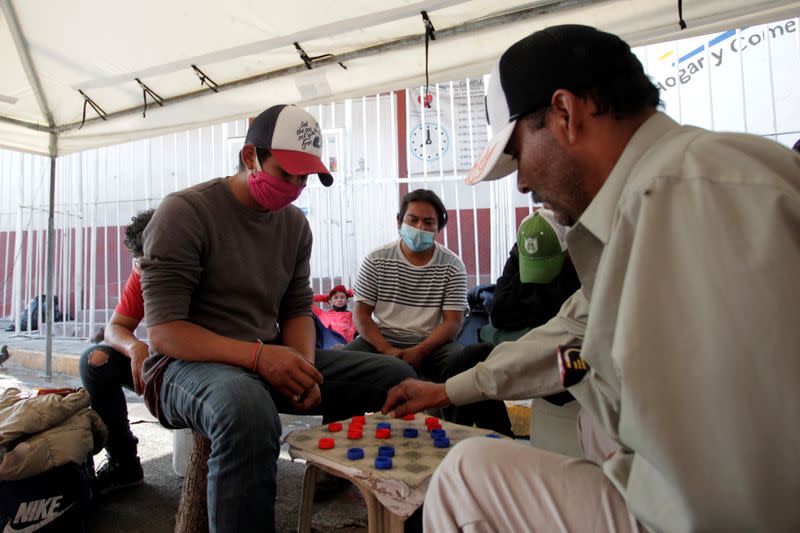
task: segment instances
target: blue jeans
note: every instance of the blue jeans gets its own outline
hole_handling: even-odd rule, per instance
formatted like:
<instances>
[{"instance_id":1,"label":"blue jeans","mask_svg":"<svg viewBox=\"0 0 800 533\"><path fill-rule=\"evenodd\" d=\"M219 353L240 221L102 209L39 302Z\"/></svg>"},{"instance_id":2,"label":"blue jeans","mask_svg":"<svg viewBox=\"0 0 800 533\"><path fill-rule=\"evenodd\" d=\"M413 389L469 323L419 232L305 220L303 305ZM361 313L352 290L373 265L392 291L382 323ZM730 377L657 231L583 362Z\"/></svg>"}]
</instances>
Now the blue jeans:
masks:
<instances>
[{"instance_id":1,"label":"blue jeans","mask_svg":"<svg viewBox=\"0 0 800 533\"><path fill-rule=\"evenodd\" d=\"M138 440L131 431L128 419L127 403L122 387L134 391L131 369L131 359L107 345L97 345L89 348L82 354L79 365L82 384L91 396L91 408L96 411L108 428L108 437L106 448L111 460L124 462L136 458Z\"/></svg>"},{"instance_id":2,"label":"blue jeans","mask_svg":"<svg viewBox=\"0 0 800 533\"><path fill-rule=\"evenodd\" d=\"M280 450L281 423L278 412L293 413L289 402L258 375L242 368L224 364L191 362L176 360L166 368L160 392L160 405L165 421L177 428L188 427L210 438L211 450L208 466L208 511L210 532L274 531L274 503L276 492L277 461ZM316 350L316 366L325 379L321 389L322 403L312 414L322 414L325 420L341 420L357 414L380 409L390 388L405 379L417 376L412 368L404 362L388 356L342 351Z\"/></svg>"}]
</instances>

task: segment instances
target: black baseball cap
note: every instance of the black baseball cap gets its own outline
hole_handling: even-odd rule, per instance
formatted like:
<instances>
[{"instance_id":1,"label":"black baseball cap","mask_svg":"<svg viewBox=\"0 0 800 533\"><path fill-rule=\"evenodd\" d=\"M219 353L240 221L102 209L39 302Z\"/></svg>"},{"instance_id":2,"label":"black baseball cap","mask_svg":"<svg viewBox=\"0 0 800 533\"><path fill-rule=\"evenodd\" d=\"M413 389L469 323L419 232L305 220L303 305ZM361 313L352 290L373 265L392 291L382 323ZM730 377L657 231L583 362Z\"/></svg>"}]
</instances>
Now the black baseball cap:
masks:
<instances>
[{"instance_id":1,"label":"black baseball cap","mask_svg":"<svg viewBox=\"0 0 800 533\"><path fill-rule=\"evenodd\" d=\"M333 178L321 159L322 141L321 131L318 123L313 116L301 108L293 105L276 105L267 109L252 120L246 135L245 144L251 144L259 148L267 148L287 173L299 175L318 174L321 183L327 187L333 183Z\"/></svg>"},{"instance_id":2,"label":"black baseball cap","mask_svg":"<svg viewBox=\"0 0 800 533\"><path fill-rule=\"evenodd\" d=\"M487 89L486 103L488 118L495 134L466 178L468 184L501 178L517 170L517 163L504 151L518 119L527 114L549 106L554 92L561 88L577 93L599 85L604 81L627 75L643 75L643 67L627 43L615 35L585 25L560 25L546 28L520 40L505 51L494 68Z\"/></svg>"}]
</instances>

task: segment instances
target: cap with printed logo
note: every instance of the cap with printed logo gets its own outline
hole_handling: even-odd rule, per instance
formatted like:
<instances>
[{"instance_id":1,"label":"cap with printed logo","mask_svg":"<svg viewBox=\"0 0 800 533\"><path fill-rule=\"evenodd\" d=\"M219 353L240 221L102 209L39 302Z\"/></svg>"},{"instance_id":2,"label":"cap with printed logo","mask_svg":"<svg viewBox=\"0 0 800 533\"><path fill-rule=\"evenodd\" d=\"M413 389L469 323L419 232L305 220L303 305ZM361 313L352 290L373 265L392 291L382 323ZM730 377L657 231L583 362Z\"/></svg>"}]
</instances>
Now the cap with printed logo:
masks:
<instances>
[{"instance_id":1,"label":"cap with printed logo","mask_svg":"<svg viewBox=\"0 0 800 533\"><path fill-rule=\"evenodd\" d=\"M322 136L318 122L313 116L301 108L293 105L278 105L268 108L252 120L246 135L245 144L251 144L259 148L269 149L272 156L276 158L281 167L290 174L298 175L317 174L321 183L327 187L333 183L333 178L321 159L322 145Z\"/></svg>"},{"instance_id":2,"label":"cap with printed logo","mask_svg":"<svg viewBox=\"0 0 800 533\"><path fill-rule=\"evenodd\" d=\"M557 223L551 211L540 209L523 220L518 231L517 242L519 261L520 282L525 283L536 283L543 284L552 282L558 275L562 269L567 247L565 239L567 228Z\"/></svg>"},{"instance_id":3,"label":"cap with printed logo","mask_svg":"<svg viewBox=\"0 0 800 533\"><path fill-rule=\"evenodd\" d=\"M492 71L487 88L486 101L487 115L494 135L466 178L468 184L501 178L517 170L517 162L504 152L518 119L527 114L549 106L554 92L560 88L576 93L595 87L603 81L628 76L643 75L643 67L627 43L617 36L589 26L577 25L558 25L538 31L515 43L504 52Z\"/></svg>"}]
</instances>

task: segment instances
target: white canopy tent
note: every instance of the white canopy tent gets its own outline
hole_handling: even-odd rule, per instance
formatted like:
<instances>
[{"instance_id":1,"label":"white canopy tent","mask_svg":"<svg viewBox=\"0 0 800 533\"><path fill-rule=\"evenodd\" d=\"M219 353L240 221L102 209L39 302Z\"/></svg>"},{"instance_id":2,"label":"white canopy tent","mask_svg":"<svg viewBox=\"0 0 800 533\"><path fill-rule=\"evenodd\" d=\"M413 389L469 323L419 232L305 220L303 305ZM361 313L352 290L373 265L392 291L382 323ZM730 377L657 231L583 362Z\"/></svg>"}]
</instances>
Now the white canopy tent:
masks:
<instances>
[{"instance_id":1,"label":"white canopy tent","mask_svg":"<svg viewBox=\"0 0 800 533\"><path fill-rule=\"evenodd\" d=\"M4 72L0 80L0 147L52 157L46 283L48 299L52 299L53 198L56 157L61 155L253 115L273 103L315 104L425 83L425 26L420 12L425 11L435 29L429 48L428 63L431 82L484 74L508 45L541 27L564 23L586 23L618 34L635 46L788 18L800 14L800 0L682 0L682 14L688 28L679 27L679 0L382 0L311 1L300 4L251 0L102 1L98 0L0 0L0 58ZM48 301L46 372L50 374L53 305Z\"/></svg>"}]
</instances>

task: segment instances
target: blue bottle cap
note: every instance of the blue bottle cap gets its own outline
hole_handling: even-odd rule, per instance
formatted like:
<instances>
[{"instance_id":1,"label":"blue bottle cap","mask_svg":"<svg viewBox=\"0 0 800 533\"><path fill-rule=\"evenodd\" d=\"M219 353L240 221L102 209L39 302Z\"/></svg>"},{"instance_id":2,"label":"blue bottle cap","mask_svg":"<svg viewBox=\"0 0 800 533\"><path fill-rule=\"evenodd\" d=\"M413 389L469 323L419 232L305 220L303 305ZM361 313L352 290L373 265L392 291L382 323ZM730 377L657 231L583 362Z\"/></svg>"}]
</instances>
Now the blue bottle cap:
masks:
<instances>
[{"instance_id":1,"label":"blue bottle cap","mask_svg":"<svg viewBox=\"0 0 800 533\"><path fill-rule=\"evenodd\" d=\"M353 460L358 460L364 458L364 450L361 448L356 447L347 449L347 455L348 459Z\"/></svg>"},{"instance_id":2,"label":"blue bottle cap","mask_svg":"<svg viewBox=\"0 0 800 533\"><path fill-rule=\"evenodd\" d=\"M376 458L374 463L376 468L381 470L386 469L392 469L392 461L391 457L386 457L380 456Z\"/></svg>"},{"instance_id":3,"label":"blue bottle cap","mask_svg":"<svg viewBox=\"0 0 800 533\"><path fill-rule=\"evenodd\" d=\"M502 438L500 436L494 433L489 433L491 434L487 434L484 436L491 438L498 439Z\"/></svg>"},{"instance_id":4,"label":"blue bottle cap","mask_svg":"<svg viewBox=\"0 0 800 533\"><path fill-rule=\"evenodd\" d=\"M406 438L417 438L418 436L418 430L415 428L405 428L403 431L403 436Z\"/></svg>"},{"instance_id":5,"label":"blue bottle cap","mask_svg":"<svg viewBox=\"0 0 800 533\"><path fill-rule=\"evenodd\" d=\"M393 457L395 454L395 450L393 446L380 446L378 449L378 456L381 457Z\"/></svg>"},{"instance_id":6,"label":"blue bottle cap","mask_svg":"<svg viewBox=\"0 0 800 533\"><path fill-rule=\"evenodd\" d=\"M391 423L387 422L379 422L377 425L377 429L381 429L383 428L387 429L391 429Z\"/></svg>"},{"instance_id":7,"label":"blue bottle cap","mask_svg":"<svg viewBox=\"0 0 800 533\"><path fill-rule=\"evenodd\" d=\"M435 429L430 432L431 437L435 440L447 437L446 436L446 431L443 429Z\"/></svg>"},{"instance_id":8,"label":"blue bottle cap","mask_svg":"<svg viewBox=\"0 0 800 533\"><path fill-rule=\"evenodd\" d=\"M444 438L436 439L434 441L434 446L438 448L448 448L450 445L450 439L445 437Z\"/></svg>"}]
</instances>

